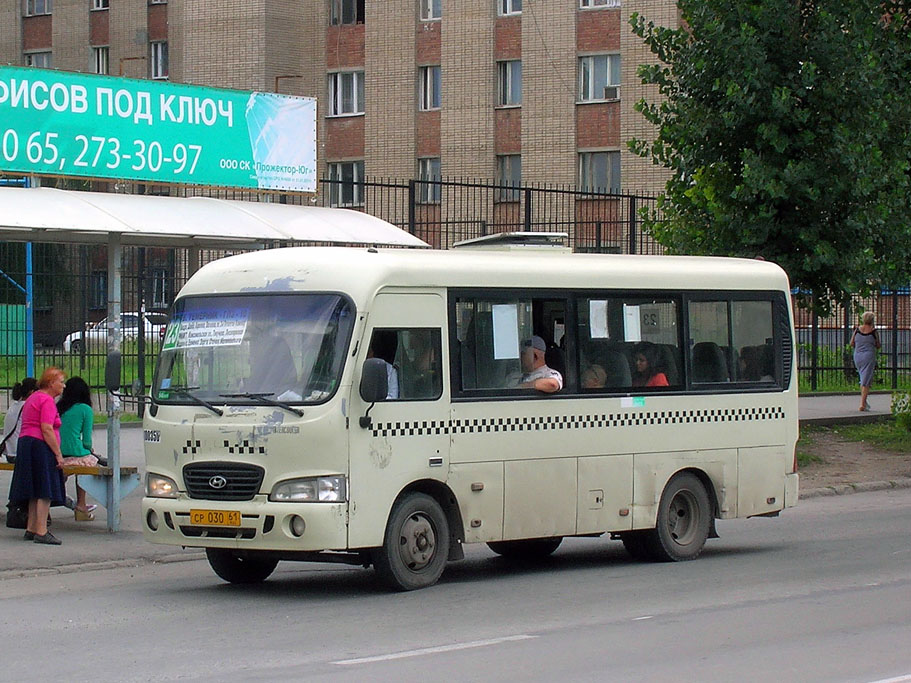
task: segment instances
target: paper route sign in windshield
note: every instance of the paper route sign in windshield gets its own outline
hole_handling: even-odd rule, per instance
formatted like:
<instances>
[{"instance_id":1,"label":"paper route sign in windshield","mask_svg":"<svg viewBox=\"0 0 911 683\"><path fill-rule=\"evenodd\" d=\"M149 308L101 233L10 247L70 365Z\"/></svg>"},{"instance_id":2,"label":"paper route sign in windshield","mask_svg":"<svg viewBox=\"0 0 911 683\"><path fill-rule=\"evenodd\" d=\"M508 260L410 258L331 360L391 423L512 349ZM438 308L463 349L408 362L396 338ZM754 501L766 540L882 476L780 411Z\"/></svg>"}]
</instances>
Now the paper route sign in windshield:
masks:
<instances>
[{"instance_id":1,"label":"paper route sign in windshield","mask_svg":"<svg viewBox=\"0 0 911 683\"><path fill-rule=\"evenodd\" d=\"M231 308L227 309L203 309L183 313L171 320L168 326L162 350L186 348L239 345L243 340L250 314L250 308Z\"/></svg>"}]
</instances>

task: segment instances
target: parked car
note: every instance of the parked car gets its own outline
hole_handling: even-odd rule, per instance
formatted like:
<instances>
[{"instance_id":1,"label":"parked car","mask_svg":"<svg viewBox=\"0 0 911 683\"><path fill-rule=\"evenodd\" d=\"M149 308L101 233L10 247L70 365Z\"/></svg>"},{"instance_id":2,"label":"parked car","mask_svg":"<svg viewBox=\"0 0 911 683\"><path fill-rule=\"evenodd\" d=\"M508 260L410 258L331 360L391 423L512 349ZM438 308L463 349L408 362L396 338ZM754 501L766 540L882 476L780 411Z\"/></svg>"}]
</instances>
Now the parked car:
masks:
<instances>
[{"instance_id":1,"label":"parked car","mask_svg":"<svg viewBox=\"0 0 911 683\"><path fill-rule=\"evenodd\" d=\"M78 353L85 349L97 352L106 350L107 340L108 318L96 323L86 323L84 330L71 333L64 338L63 347L66 352ZM143 318L144 334L147 344L158 343L163 339L168 320L165 314L147 312ZM124 341L138 338L141 314L136 312L126 312L121 314L121 328Z\"/></svg>"}]
</instances>

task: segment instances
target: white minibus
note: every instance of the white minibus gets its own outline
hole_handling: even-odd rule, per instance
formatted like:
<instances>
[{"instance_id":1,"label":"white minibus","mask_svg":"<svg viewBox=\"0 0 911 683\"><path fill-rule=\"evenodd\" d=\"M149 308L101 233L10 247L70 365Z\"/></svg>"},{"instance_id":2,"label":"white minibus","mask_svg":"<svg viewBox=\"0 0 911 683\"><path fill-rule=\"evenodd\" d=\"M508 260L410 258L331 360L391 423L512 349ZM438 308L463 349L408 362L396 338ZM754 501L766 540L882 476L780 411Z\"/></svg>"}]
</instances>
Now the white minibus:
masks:
<instances>
[{"instance_id":1,"label":"white minibus","mask_svg":"<svg viewBox=\"0 0 911 683\"><path fill-rule=\"evenodd\" d=\"M374 567L378 577L393 589L410 590L435 584L448 561L462 559L465 543L484 543L504 557L530 559L549 555L567 537L604 535L620 541L635 558L669 561L694 559L715 532L715 520L774 515L796 503L797 373L788 279L778 265L753 259L573 254L543 238L519 234L472 241L449 251L328 247L272 249L225 258L202 267L182 288L172 308L143 426L147 470L142 510L144 536L153 543L204 548L215 574L232 583L263 582L281 560L342 562Z\"/></svg>"}]
</instances>

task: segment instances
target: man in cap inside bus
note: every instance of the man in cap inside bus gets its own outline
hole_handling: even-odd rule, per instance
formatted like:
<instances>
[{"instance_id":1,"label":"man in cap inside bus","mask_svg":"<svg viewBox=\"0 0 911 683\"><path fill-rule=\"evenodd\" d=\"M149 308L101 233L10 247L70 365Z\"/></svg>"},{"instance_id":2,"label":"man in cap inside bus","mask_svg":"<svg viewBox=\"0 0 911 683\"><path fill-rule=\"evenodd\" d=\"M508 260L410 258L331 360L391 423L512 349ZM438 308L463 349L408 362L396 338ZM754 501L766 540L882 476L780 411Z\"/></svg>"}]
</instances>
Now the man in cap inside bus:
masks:
<instances>
[{"instance_id":1,"label":"man in cap inside bus","mask_svg":"<svg viewBox=\"0 0 911 683\"><path fill-rule=\"evenodd\" d=\"M535 335L522 343L520 358L523 374L519 388L532 388L547 393L552 393L560 390L563 385L563 379L561 373L547 366L545 360L546 344L541 336Z\"/></svg>"}]
</instances>

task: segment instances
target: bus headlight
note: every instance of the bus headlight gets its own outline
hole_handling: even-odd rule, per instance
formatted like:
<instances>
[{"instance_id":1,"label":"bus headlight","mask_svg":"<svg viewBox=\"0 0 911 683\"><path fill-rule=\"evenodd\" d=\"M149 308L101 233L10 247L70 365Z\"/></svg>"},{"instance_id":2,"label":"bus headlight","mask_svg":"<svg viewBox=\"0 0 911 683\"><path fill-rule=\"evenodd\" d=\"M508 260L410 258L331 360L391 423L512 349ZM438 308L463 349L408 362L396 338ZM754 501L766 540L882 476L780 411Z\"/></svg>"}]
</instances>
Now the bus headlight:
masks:
<instances>
[{"instance_id":1,"label":"bus headlight","mask_svg":"<svg viewBox=\"0 0 911 683\"><path fill-rule=\"evenodd\" d=\"M288 480L278 483L273 489L269 499L275 502L344 502L346 498L346 481L344 476L328 476L324 477L303 478Z\"/></svg>"},{"instance_id":2,"label":"bus headlight","mask_svg":"<svg viewBox=\"0 0 911 683\"><path fill-rule=\"evenodd\" d=\"M169 498L176 498L178 490L176 482L172 479L165 476L152 473L148 473L146 484L146 495L150 497Z\"/></svg>"}]
</instances>

